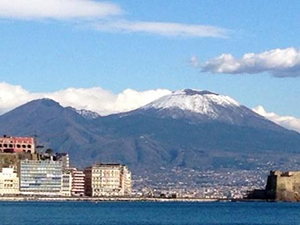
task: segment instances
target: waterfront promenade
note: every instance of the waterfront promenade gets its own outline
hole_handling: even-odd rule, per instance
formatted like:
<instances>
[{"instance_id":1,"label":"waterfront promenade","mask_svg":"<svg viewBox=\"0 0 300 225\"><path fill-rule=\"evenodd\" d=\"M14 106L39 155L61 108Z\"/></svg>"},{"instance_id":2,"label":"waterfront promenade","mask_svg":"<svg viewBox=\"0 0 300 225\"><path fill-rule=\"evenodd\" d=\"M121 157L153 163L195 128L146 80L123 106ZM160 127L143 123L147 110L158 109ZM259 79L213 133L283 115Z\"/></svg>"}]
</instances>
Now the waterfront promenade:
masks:
<instances>
[{"instance_id":1,"label":"waterfront promenade","mask_svg":"<svg viewBox=\"0 0 300 225\"><path fill-rule=\"evenodd\" d=\"M195 198L157 198L135 197L51 197L29 196L16 196L12 197L8 196L2 196L1 198L0 196L0 201L48 201L55 202L72 201L76 202L80 201L85 202L120 202L118 201L127 202L214 202L219 201L219 199L215 199Z\"/></svg>"}]
</instances>

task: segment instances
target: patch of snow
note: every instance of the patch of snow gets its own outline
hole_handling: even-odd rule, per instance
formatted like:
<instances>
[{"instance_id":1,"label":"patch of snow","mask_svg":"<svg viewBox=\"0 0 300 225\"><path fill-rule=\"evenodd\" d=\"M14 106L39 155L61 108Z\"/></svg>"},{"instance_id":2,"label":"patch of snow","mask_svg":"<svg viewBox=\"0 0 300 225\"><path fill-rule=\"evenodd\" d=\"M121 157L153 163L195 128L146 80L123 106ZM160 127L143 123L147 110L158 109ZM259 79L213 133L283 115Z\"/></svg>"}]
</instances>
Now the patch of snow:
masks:
<instances>
[{"instance_id":1,"label":"patch of snow","mask_svg":"<svg viewBox=\"0 0 300 225\"><path fill-rule=\"evenodd\" d=\"M76 112L82 116L87 119L95 119L101 116L97 113L92 111L91 111L83 109L79 110L75 110Z\"/></svg>"},{"instance_id":2,"label":"patch of snow","mask_svg":"<svg viewBox=\"0 0 300 225\"><path fill-rule=\"evenodd\" d=\"M207 115L211 118L215 118L219 116L219 112L218 108L222 107L223 108L237 108L241 106L238 102L228 96L220 95L206 91L201 91L193 90L187 89L189 90L181 90L173 93L169 95L163 97L141 108L146 109L154 108L157 109L169 109L178 108L182 110L186 110L200 114Z\"/></svg>"}]
</instances>

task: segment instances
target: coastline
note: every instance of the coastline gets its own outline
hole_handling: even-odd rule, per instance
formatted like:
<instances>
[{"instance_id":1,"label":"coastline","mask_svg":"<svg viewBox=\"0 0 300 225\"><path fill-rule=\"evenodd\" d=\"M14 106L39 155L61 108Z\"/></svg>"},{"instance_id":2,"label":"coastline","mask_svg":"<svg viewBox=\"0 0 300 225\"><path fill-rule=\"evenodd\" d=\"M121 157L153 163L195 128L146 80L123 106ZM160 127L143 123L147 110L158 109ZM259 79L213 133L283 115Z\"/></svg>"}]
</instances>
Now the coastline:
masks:
<instances>
[{"instance_id":1,"label":"coastline","mask_svg":"<svg viewBox=\"0 0 300 225\"><path fill-rule=\"evenodd\" d=\"M217 199L213 199L191 198L156 198L134 197L52 197L30 196L21 196L13 197L5 196L1 196L0 198L0 202L19 202L23 201L42 202L96 202L94 203L103 202L215 202L221 201L223 202L230 201L232 200Z\"/></svg>"}]
</instances>

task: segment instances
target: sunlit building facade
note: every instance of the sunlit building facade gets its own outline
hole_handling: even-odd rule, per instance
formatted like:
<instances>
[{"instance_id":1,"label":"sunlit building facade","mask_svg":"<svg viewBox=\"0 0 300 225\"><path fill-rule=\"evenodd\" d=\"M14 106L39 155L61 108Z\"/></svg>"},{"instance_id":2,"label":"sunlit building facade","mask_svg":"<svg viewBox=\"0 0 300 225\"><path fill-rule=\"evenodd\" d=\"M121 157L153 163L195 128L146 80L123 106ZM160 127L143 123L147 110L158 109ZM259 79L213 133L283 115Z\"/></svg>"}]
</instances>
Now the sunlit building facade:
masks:
<instances>
[{"instance_id":1,"label":"sunlit building facade","mask_svg":"<svg viewBox=\"0 0 300 225\"><path fill-rule=\"evenodd\" d=\"M0 174L0 195L14 195L19 194L19 178L13 168L2 168L2 172Z\"/></svg>"},{"instance_id":2,"label":"sunlit building facade","mask_svg":"<svg viewBox=\"0 0 300 225\"><path fill-rule=\"evenodd\" d=\"M131 173L127 167L123 165L119 164L95 164L94 166L86 168L84 172L86 177L85 178L85 187L86 195L91 196L126 196L131 195L131 188L132 184L131 179Z\"/></svg>"},{"instance_id":3,"label":"sunlit building facade","mask_svg":"<svg viewBox=\"0 0 300 225\"><path fill-rule=\"evenodd\" d=\"M72 175L70 171L63 171L62 178L62 184L61 195L64 196L71 196L72 184Z\"/></svg>"},{"instance_id":4,"label":"sunlit building facade","mask_svg":"<svg viewBox=\"0 0 300 225\"><path fill-rule=\"evenodd\" d=\"M61 195L62 185L62 161L40 160L21 160L19 164L20 192L21 194L36 195Z\"/></svg>"},{"instance_id":5,"label":"sunlit building facade","mask_svg":"<svg viewBox=\"0 0 300 225\"><path fill-rule=\"evenodd\" d=\"M82 170L78 170L75 168L70 168L70 169L72 176L72 182L71 195L74 196L84 196L85 194L85 175Z\"/></svg>"}]
</instances>

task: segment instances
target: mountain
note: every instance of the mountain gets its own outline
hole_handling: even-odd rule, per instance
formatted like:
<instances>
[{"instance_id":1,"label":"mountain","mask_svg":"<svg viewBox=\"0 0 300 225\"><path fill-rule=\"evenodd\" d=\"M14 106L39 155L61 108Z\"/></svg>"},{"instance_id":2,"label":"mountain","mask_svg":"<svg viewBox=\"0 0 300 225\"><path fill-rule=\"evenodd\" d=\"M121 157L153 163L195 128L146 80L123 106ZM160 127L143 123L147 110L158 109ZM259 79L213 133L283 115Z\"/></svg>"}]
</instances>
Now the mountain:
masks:
<instances>
[{"instance_id":1,"label":"mountain","mask_svg":"<svg viewBox=\"0 0 300 225\"><path fill-rule=\"evenodd\" d=\"M200 91L187 89L175 92L170 95L165 96L129 114L135 114L155 116L159 118L166 118L181 119L198 124L201 123L217 122L239 126L244 126L264 128L272 130L282 130L282 128L261 116L227 96L221 95L207 91Z\"/></svg>"},{"instance_id":2,"label":"mountain","mask_svg":"<svg viewBox=\"0 0 300 225\"><path fill-rule=\"evenodd\" d=\"M134 141L134 151L138 159L135 163L157 168L169 166L176 166L200 169L230 168L253 169L265 159L265 163L273 160L278 162L279 155L283 161L288 159L291 153L300 153L300 134L296 132L287 130L259 115L229 97L206 91L199 91L187 89L172 93L136 110L129 112L106 117L101 120L102 126L110 127L110 132L121 139L126 141L130 136ZM126 163L133 163L129 159Z\"/></svg>"},{"instance_id":3,"label":"mountain","mask_svg":"<svg viewBox=\"0 0 300 225\"><path fill-rule=\"evenodd\" d=\"M71 152L72 148L76 150L89 143L97 142L97 136L90 132L89 129L90 120L79 114L71 107L64 108L58 103L49 99L42 99L38 100L35 100L21 106L1 116L0 117L0 122L1 126L0 133L12 136L37 136L40 143L46 148L53 148L54 150ZM76 163L81 163L80 157Z\"/></svg>"},{"instance_id":4,"label":"mountain","mask_svg":"<svg viewBox=\"0 0 300 225\"><path fill-rule=\"evenodd\" d=\"M155 173L164 167L169 172L174 168L205 170L210 169L214 170L223 169L243 169L252 170L268 163L274 163L280 165L285 165L298 158L300 151L300 134L283 128L257 114L229 97L206 91L201 91L186 89L165 96L145 106L130 112L106 116L92 116L98 114L88 113L79 113L71 107L64 107L49 99L36 100L28 103L0 116L0 133L8 135L23 135L28 136L37 135L40 142L46 146L60 152L69 152L72 164L76 166L83 167L95 162L119 162L128 164L135 174L145 170L150 174Z\"/></svg>"}]
</instances>

